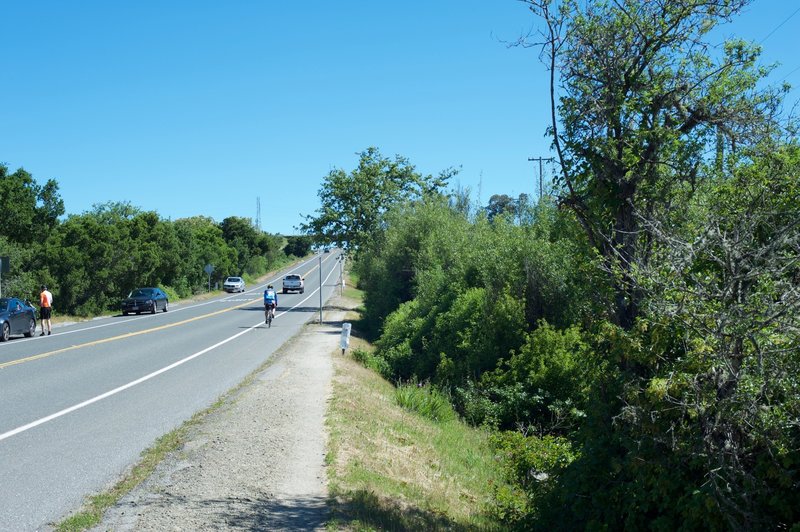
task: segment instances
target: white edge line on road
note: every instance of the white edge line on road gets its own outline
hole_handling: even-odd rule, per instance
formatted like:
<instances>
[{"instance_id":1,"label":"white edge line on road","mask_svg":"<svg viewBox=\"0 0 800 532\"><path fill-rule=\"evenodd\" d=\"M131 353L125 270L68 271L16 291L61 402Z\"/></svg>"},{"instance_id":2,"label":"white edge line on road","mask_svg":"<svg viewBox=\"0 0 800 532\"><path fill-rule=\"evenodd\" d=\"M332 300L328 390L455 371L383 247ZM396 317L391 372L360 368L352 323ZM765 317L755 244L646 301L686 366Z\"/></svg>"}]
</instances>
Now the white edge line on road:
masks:
<instances>
[{"instance_id":1,"label":"white edge line on road","mask_svg":"<svg viewBox=\"0 0 800 532\"><path fill-rule=\"evenodd\" d=\"M4 440L41 425L78 410L124 391L177 367L225 344L257 328L263 322L259 321L257 324L228 338L221 341L198 352L133 381L77 404L7 432L0 434L0 441ZM306 298L296 305L285 311L280 314L281 316L290 310L299 306L313 296L319 290L319 286ZM327 281L334 272L335 267L324 280Z\"/></svg>"},{"instance_id":2,"label":"white edge line on road","mask_svg":"<svg viewBox=\"0 0 800 532\"><path fill-rule=\"evenodd\" d=\"M0 441L21 433L53 420L107 398L153 378L204 354L250 331L255 327L251 327L200 351L183 359L126 384L80 403L35 421L2 434L0 434Z\"/></svg>"}]
</instances>

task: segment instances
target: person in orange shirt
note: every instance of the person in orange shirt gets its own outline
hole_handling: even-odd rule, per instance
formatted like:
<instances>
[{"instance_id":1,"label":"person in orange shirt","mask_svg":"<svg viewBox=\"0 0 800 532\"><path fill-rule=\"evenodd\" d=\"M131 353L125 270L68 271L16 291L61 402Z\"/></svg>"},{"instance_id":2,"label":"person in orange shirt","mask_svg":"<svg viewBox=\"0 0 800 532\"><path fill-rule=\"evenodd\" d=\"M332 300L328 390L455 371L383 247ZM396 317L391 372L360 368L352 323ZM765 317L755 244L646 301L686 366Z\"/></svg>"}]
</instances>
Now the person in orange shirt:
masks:
<instances>
[{"instance_id":1,"label":"person in orange shirt","mask_svg":"<svg viewBox=\"0 0 800 532\"><path fill-rule=\"evenodd\" d=\"M47 335L51 335L51 310L53 298L52 294L45 285L41 285L40 300L41 336L45 336L45 324L47 328Z\"/></svg>"}]
</instances>

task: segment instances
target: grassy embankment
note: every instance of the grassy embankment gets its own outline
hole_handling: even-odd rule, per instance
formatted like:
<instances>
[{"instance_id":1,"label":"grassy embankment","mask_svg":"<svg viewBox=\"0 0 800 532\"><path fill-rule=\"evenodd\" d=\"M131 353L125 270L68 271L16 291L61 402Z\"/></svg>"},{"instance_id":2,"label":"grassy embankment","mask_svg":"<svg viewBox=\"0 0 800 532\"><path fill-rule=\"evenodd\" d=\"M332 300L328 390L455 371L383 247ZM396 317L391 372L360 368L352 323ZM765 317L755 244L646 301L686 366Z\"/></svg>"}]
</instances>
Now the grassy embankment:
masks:
<instances>
[{"instance_id":1,"label":"grassy embankment","mask_svg":"<svg viewBox=\"0 0 800 532\"><path fill-rule=\"evenodd\" d=\"M334 511L330 529L364 530L491 530L500 528L487 512L493 485L503 483L484 431L465 426L452 412L447 404L443 406L434 400L435 407L430 409L431 393L425 389L397 388L356 360L370 357L371 346L355 336L346 357L335 356L334 390L327 422L330 433L328 457L330 494ZM358 291L348 287L344 297L361 299ZM351 313L348 319L357 325L358 313ZM430 419L430 410L439 412L438 421Z\"/></svg>"}]
</instances>

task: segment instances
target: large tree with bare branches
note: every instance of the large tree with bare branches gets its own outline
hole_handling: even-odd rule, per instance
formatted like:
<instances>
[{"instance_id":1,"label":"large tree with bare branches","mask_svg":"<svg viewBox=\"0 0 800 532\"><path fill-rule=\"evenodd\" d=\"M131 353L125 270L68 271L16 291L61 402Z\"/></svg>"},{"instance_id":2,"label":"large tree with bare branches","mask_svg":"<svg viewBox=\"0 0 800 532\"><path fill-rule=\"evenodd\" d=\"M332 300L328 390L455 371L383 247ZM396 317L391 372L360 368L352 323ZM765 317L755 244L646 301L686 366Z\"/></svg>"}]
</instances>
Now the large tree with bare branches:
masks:
<instances>
[{"instance_id":1,"label":"large tree with bare branches","mask_svg":"<svg viewBox=\"0 0 800 532\"><path fill-rule=\"evenodd\" d=\"M725 168L722 153L749 145L774 132L780 100L778 92L758 86L768 70L758 66L759 48L735 40L714 48L706 39L712 29L741 10L750 0L565 0L556 6L551 0L521 0L546 23L538 43L550 72L552 120L550 131L560 164L561 203L575 212L591 245L596 248L608 273L614 295L610 311L616 323L629 329L640 312L641 295L631 274L648 263L654 246L645 221L680 215L681 199L692 193L698 180ZM536 39L526 38L519 42L528 46Z\"/></svg>"}]
</instances>

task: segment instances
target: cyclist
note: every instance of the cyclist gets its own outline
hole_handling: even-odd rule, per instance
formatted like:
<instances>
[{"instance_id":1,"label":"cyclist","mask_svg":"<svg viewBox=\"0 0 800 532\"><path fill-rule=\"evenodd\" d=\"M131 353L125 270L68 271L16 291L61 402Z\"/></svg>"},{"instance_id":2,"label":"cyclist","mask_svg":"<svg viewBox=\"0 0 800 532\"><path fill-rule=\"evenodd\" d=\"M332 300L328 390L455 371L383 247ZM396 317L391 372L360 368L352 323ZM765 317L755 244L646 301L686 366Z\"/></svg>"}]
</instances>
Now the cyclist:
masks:
<instances>
[{"instance_id":1,"label":"cyclist","mask_svg":"<svg viewBox=\"0 0 800 532\"><path fill-rule=\"evenodd\" d=\"M263 295L264 301L265 313L266 317L265 322L269 322L274 317L278 302L278 298L277 293L273 286L274 285L269 284Z\"/></svg>"}]
</instances>

